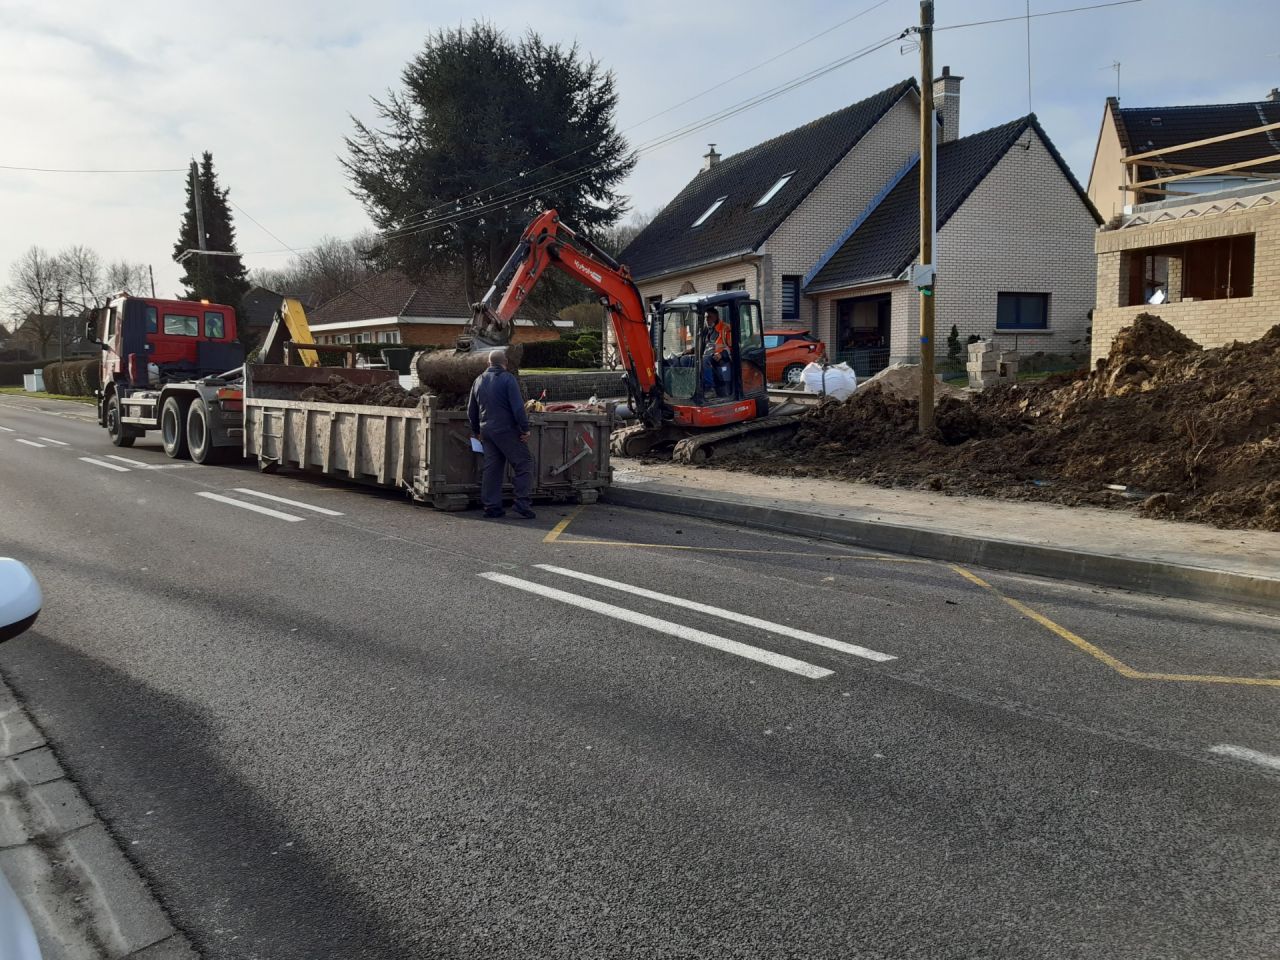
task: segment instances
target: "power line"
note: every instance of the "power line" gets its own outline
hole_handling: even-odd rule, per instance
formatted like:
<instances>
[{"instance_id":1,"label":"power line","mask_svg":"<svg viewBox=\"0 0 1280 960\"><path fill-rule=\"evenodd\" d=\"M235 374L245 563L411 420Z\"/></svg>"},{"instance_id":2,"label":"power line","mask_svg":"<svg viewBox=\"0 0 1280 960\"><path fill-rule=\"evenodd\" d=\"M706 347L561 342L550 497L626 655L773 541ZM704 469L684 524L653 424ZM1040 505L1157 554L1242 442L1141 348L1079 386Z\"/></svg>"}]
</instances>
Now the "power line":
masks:
<instances>
[{"instance_id":1,"label":"power line","mask_svg":"<svg viewBox=\"0 0 1280 960\"><path fill-rule=\"evenodd\" d=\"M1031 21L1030 0L1026 0L1026 4L1025 8L1026 12L1026 47L1027 79L1028 113L1034 112L1032 102L1032 62L1031 39Z\"/></svg>"},{"instance_id":2,"label":"power line","mask_svg":"<svg viewBox=\"0 0 1280 960\"><path fill-rule=\"evenodd\" d=\"M1143 2L1140 0L1112 0L1112 2L1106 2L1092 5L1061 9L1034 14L1029 14L1030 18L1038 18L1106 8ZM934 32L1016 21L1026 19L1026 15L1015 16L934 27Z\"/></svg>"},{"instance_id":3,"label":"power line","mask_svg":"<svg viewBox=\"0 0 1280 960\"><path fill-rule=\"evenodd\" d=\"M857 13L760 62L685 99L624 128L618 133L626 134L651 121L665 115L763 67L817 40L887 4L890 0L880 0ZM591 146L584 146L564 155L508 177L491 185L420 211L414 216L429 216L449 206L468 200L571 158L591 148ZM411 226L412 218L401 224L400 229Z\"/></svg>"},{"instance_id":4,"label":"power line","mask_svg":"<svg viewBox=\"0 0 1280 960\"><path fill-rule=\"evenodd\" d=\"M17 171L51 173L84 174L141 174L185 172L187 168L158 168L136 169L80 169L35 167L6 165L0 164L0 169Z\"/></svg>"}]
</instances>

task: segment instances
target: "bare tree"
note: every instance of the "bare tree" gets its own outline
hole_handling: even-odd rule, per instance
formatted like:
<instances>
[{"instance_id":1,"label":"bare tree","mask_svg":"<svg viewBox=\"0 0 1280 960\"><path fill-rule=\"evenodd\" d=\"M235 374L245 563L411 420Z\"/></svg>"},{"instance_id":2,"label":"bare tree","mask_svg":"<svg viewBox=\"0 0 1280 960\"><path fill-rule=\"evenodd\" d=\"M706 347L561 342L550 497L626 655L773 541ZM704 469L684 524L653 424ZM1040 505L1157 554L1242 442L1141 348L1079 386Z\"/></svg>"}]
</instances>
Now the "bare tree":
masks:
<instances>
[{"instance_id":1,"label":"bare tree","mask_svg":"<svg viewBox=\"0 0 1280 960\"><path fill-rule=\"evenodd\" d=\"M323 303L345 292L375 272L371 251L376 241L373 233L364 233L348 241L327 235L314 246L292 259L283 267L275 269L257 269L250 274L252 282L281 294L299 296L313 304Z\"/></svg>"},{"instance_id":2,"label":"bare tree","mask_svg":"<svg viewBox=\"0 0 1280 960\"><path fill-rule=\"evenodd\" d=\"M150 280L147 265L138 263L130 263L124 260L116 260L107 266L104 275L104 291L107 296L122 292L137 296L143 296L150 294Z\"/></svg>"},{"instance_id":3,"label":"bare tree","mask_svg":"<svg viewBox=\"0 0 1280 960\"><path fill-rule=\"evenodd\" d=\"M103 272L101 259L95 251L81 243L66 248L57 255L61 286L63 291L63 312L81 313L97 304L103 293Z\"/></svg>"},{"instance_id":4,"label":"bare tree","mask_svg":"<svg viewBox=\"0 0 1280 960\"><path fill-rule=\"evenodd\" d=\"M38 246L32 246L11 266L9 283L0 295L15 323L15 332L42 356L47 353L50 343L58 338L60 321L52 315L55 311L63 275L60 259Z\"/></svg>"},{"instance_id":5,"label":"bare tree","mask_svg":"<svg viewBox=\"0 0 1280 960\"><path fill-rule=\"evenodd\" d=\"M603 230L594 238L599 245L613 256L618 257L632 241L663 209L659 207L646 212L635 211L626 221L611 226Z\"/></svg>"}]
</instances>

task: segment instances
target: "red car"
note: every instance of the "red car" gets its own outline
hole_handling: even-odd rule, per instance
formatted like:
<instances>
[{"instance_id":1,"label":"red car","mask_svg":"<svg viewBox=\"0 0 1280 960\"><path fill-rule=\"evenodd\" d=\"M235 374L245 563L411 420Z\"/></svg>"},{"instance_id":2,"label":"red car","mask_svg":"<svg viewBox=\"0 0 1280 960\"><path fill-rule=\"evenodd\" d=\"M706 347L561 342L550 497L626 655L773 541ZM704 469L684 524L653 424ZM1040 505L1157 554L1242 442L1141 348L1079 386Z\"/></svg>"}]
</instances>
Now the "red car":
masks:
<instances>
[{"instance_id":1,"label":"red car","mask_svg":"<svg viewBox=\"0 0 1280 960\"><path fill-rule=\"evenodd\" d=\"M803 368L810 362L821 362L826 356L825 344L805 330L765 330L764 337L766 352L766 372L768 383L784 383L789 386L798 386Z\"/></svg>"}]
</instances>

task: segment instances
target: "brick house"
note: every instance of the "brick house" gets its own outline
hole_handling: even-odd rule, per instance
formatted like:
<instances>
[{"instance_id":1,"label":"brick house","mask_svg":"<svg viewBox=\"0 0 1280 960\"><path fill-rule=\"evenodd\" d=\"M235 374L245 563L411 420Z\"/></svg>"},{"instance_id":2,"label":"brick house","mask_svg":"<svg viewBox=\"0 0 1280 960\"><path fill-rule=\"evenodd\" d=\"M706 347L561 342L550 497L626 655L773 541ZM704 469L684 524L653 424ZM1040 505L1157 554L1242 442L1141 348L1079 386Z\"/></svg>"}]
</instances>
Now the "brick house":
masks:
<instances>
[{"instance_id":1,"label":"brick house","mask_svg":"<svg viewBox=\"0 0 1280 960\"><path fill-rule=\"evenodd\" d=\"M936 175L937 356L946 357L945 339L954 325L962 343L971 335L996 341L1003 349L1083 357L1094 294L1093 236L1099 220L1078 183L1033 114L985 131L939 144ZM919 255L918 159L912 156L805 276L803 291L817 305L817 330L833 358L849 361L864 375L888 362L918 356L919 294L902 276Z\"/></svg>"},{"instance_id":2,"label":"brick house","mask_svg":"<svg viewBox=\"0 0 1280 960\"><path fill-rule=\"evenodd\" d=\"M309 324L318 343L377 343L416 346L452 346L472 316L462 283L446 277L427 282L417 282L396 271L388 271L373 276L309 313ZM514 340L518 342L559 338L560 329L573 326L569 321L555 321L555 327L542 326L527 319L517 318Z\"/></svg>"},{"instance_id":3,"label":"brick house","mask_svg":"<svg viewBox=\"0 0 1280 960\"><path fill-rule=\"evenodd\" d=\"M918 256L916 190L920 105L919 86L912 78L739 154L723 158L712 149L704 158L703 169L621 254L650 303L685 293L744 288L761 300L766 328L809 329L826 341L832 358L848 360L864 375L894 360L917 358L918 295L898 275ZM961 78L945 67L934 83L939 148L938 327L940 340L954 322L964 335L989 336L1014 323L1019 348L1066 354L1085 339L1095 280L1092 240L1097 214L1033 115L972 137L958 138Z\"/></svg>"},{"instance_id":4,"label":"brick house","mask_svg":"<svg viewBox=\"0 0 1280 960\"><path fill-rule=\"evenodd\" d=\"M1203 346L1214 347L1236 340L1255 340L1280 321L1280 181L1260 182L1249 186L1137 205L1096 235L1097 303L1094 319L1093 360L1105 355L1115 334L1141 312L1154 312Z\"/></svg>"},{"instance_id":5,"label":"brick house","mask_svg":"<svg viewBox=\"0 0 1280 960\"><path fill-rule=\"evenodd\" d=\"M1088 194L1103 217L1109 220L1126 213L1126 207L1185 194L1194 194L1246 186L1258 180L1280 179L1280 129L1260 129L1280 122L1280 90L1273 89L1264 100L1254 102L1156 107L1122 108L1114 96L1106 100L1088 186ZM1128 159L1143 156L1143 162Z\"/></svg>"}]
</instances>

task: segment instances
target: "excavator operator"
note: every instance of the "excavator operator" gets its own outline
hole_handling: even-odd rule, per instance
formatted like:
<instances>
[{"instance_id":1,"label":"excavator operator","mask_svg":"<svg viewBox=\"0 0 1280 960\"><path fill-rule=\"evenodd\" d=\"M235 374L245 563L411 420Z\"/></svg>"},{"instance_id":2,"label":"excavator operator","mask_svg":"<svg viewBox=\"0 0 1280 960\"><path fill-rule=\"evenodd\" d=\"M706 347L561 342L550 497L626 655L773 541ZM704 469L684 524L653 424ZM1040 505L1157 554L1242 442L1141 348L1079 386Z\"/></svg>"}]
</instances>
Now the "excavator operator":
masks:
<instances>
[{"instance_id":1,"label":"excavator operator","mask_svg":"<svg viewBox=\"0 0 1280 960\"><path fill-rule=\"evenodd\" d=\"M731 363L732 330L720 316L717 310L710 308L704 315L703 338L704 348L702 368L703 389L711 390L716 388L716 376L717 368L721 363Z\"/></svg>"}]
</instances>

